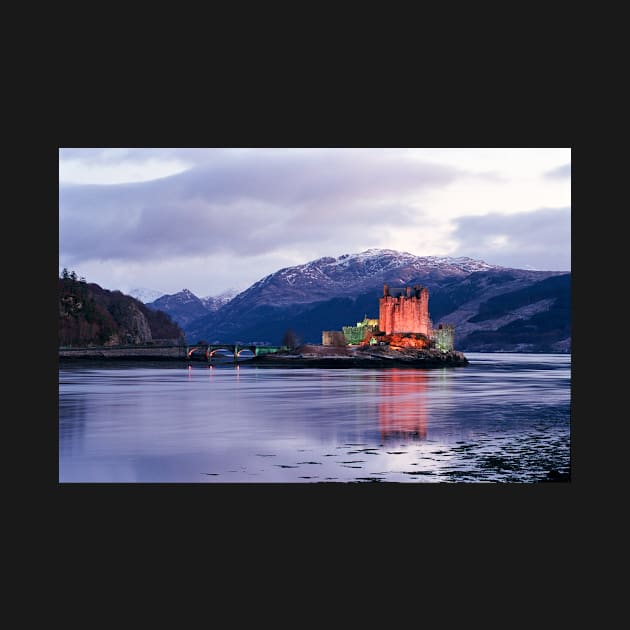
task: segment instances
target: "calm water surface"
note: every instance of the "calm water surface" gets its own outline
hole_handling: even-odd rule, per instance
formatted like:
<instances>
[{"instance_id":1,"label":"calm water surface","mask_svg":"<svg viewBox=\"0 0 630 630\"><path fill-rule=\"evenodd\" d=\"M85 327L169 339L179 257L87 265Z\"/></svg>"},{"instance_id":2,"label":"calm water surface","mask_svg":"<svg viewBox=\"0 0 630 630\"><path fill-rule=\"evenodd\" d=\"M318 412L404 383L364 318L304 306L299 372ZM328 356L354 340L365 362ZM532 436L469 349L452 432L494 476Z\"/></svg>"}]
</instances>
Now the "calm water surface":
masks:
<instances>
[{"instance_id":1,"label":"calm water surface","mask_svg":"<svg viewBox=\"0 0 630 630\"><path fill-rule=\"evenodd\" d=\"M467 353L471 366L428 370L408 369L279 369L255 367L246 363L207 367L204 363L184 364L61 364L59 371L59 482L355 482L388 481L414 483L441 482L535 482L545 479L551 469L564 473L570 470L570 355Z\"/></svg>"}]
</instances>

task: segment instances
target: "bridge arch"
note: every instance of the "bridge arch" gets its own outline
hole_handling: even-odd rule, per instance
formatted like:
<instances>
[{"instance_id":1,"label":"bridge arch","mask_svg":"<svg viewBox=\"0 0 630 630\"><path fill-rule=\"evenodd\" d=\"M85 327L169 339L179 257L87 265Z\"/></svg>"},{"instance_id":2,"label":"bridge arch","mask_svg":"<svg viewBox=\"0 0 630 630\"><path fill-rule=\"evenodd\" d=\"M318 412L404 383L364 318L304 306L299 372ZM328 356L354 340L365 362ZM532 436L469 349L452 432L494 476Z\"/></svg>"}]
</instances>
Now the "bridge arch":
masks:
<instances>
[{"instance_id":1,"label":"bridge arch","mask_svg":"<svg viewBox=\"0 0 630 630\"><path fill-rule=\"evenodd\" d=\"M215 348L211 350L208 347L207 356L208 358L212 358L215 354L219 352L223 352L228 354L233 357L234 357L234 351L229 348L225 347L221 347L219 348Z\"/></svg>"},{"instance_id":2,"label":"bridge arch","mask_svg":"<svg viewBox=\"0 0 630 630\"><path fill-rule=\"evenodd\" d=\"M231 357L235 359L242 357L253 358L262 354L279 352L283 348L272 346L261 346L253 344L242 345L238 344L229 344L207 344L192 346L188 346L186 350L187 359L198 358L200 357L193 357L194 353L204 354L207 361L209 360L220 352L225 353L225 358Z\"/></svg>"}]
</instances>

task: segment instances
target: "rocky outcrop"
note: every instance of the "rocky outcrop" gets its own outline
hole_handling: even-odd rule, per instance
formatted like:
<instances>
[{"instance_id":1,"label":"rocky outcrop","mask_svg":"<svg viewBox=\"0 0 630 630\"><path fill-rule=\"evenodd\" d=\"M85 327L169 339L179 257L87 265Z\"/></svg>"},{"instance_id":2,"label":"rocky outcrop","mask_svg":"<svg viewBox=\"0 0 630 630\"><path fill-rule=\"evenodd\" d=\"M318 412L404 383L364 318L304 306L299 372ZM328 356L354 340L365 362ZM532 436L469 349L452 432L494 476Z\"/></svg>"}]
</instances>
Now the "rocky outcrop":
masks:
<instances>
[{"instance_id":1,"label":"rocky outcrop","mask_svg":"<svg viewBox=\"0 0 630 630\"><path fill-rule=\"evenodd\" d=\"M298 348L291 352L282 352L258 356L250 361L262 366L344 368L360 368L403 367L424 368L447 367L462 367L469 364L464 354L458 351L444 352L433 349L399 348L395 349L387 346L372 346L337 348L309 344Z\"/></svg>"},{"instance_id":2,"label":"rocky outcrop","mask_svg":"<svg viewBox=\"0 0 630 630\"><path fill-rule=\"evenodd\" d=\"M147 319L135 303L131 302L126 307L126 312L121 319L121 323L127 331L128 343L140 344L148 342L152 340L151 328Z\"/></svg>"}]
</instances>

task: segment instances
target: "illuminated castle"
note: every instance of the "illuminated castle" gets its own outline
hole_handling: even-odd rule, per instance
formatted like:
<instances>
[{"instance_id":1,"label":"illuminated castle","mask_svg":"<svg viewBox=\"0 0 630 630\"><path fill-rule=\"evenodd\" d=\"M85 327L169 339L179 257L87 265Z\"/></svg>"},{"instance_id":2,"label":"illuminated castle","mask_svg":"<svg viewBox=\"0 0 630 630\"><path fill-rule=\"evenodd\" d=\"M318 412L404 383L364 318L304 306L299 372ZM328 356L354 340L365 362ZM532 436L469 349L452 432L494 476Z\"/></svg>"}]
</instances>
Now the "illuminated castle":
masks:
<instances>
[{"instance_id":1,"label":"illuminated castle","mask_svg":"<svg viewBox=\"0 0 630 630\"><path fill-rule=\"evenodd\" d=\"M429 294L427 289L417 286L391 289L385 283L383 295L379 300L379 329L387 335L410 333L421 333L427 337L431 335L431 324L429 316L428 304Z\"/></svg>"},{"instance_id":2,"label":"illuminated castle","mask_svg":"<svg viewBox=\"0 0 630 630\"><path fill-rule=\"evenodd\" d=\"M441 324L434 330L430 319L428 307L429 293L427 289L419 286L399 288L391 288L385 283L382 296L379 300L379 320L366 318L355 326L343 326L343 331L322 331L322 344L326 346L364 345L387 345L392 348L434 348L443 352L451 352L454 348L454 327L449 324Z\"/></svg>"}]
</instances>

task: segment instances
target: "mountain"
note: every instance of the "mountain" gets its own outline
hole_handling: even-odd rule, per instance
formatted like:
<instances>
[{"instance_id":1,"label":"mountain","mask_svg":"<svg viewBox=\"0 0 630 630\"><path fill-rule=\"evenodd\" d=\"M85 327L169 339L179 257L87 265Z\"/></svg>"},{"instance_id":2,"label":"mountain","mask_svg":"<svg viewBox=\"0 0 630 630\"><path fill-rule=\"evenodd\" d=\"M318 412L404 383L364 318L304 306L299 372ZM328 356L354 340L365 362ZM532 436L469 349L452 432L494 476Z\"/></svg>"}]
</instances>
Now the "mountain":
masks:
<instances>
[{"instance_id":1,"label":"mountain","mask_svg":"<svg viewBox=\"0 0 630 630\"><path fill-rule=\"evenodd\" d=\"M144 288L135 288L130 290L127 294L142 302L146 304L155 300L165 294L160 291L154 289Z\"/></svg>"},{"instance_id":2,"label":"mountain","mask_svg":"<svg viewBox=\"0 0 630 630\"><path fill-rule=\"evenodd\" d=\"M184 327L193 321L210 313L215 313L224 306L238 293L232 289L226 291L216 296L209 296L201 298L197 296L188 289L184 289L176 294L165 295L147 304L150 309L165 311L171 318L181 326Z\"/></svg>"},{"instance_id":3,"label":"mountain","mask_svg":"<svg viewBox=\"0 0 630 630\"><path fill-rule=\"evenodd\" d=\"M208 310L200 298L187 289L185 289L175 294L167 294L147 304L150 309L162 311L166 313L181 326L184 327L194 320L208 314Z\"/></svg>"},{"instance_id":4,"label":"mountain","mask_svg":"<svg viewBox=\"0 0 630 630\"><path fill-rule=\"evenodd\" d=\"M224 306L239 293L234 289L230 289L216 296L210 296L199 298L209 312L215 312Z\"/></svg>"},{"instance_id":5,"label":"mountain","mask_svg":"<svg viewBox=\"0 0 630 630\"><path fill-rule=\"evenodd\" d=\"M469 351L554 352L571 352L571 274L560 272L536 272L512 269L506 269L502 271L472 274L468 279L450 284L437 290L434 295L433 306L431 296L429 300L429 310L437 323L452 323L455 327L457 349Z\"/></svg>"},{"instance_id":6,"label":"mountain","mask_svg":"<svg viewBox=\"0 0 630 630\"><path fill-rule=\"evenodd\" d=\"M326 257L301 265L282 269L265 277L240 294L232 300L230 307L239 307L244 303L251 305L267 304L277 306L313 303L340 296L357 296L384 282L400 285L421 277L428 282L439 282L452 277L464 277L473 272L496 268L486 263L468 258L420 257L408 253L385 249L370 249L364 252L352 255L346 254L338 258Z\"/></svg>"},{"instance_id":7,"label":"mountain","mask_svg":"<svg viewBox=\"0 0 630 630\"><path fill-rule=\"evenodd\" d=\"M326 257L301 265L282 269L263 278L236 296L218 311L204 315L184 326L188 341L246 342L263 341L278 345L287 329L293 329L304 342L321 343L321 330L339 330L344 325L354 324L365 316L378 318L378 301L385 283L393 287L418 284L430 289L429 309L433 324L450 323L455 325L456 347L461 350L569 351L570 347L570 273L563 272L510 269L468 258L426 257L384 249L372 249L356 254L346 254L338 258Z\"/></svg>"},{"instance_id":8,"label":"mountain","mask_svg":"<svg viewBox=\"0 0 630 630\"><path fill-rule=\"evenodd\" d=\"M183 330L173 322L166 313L149 309L140 301L119 291L110 291L95 284L68 278L61 278L58 287L59 329L59 346L118 345L148 343L167 340L172 342L183 341L184 337Z\"/></svg>"}]
</instances>

